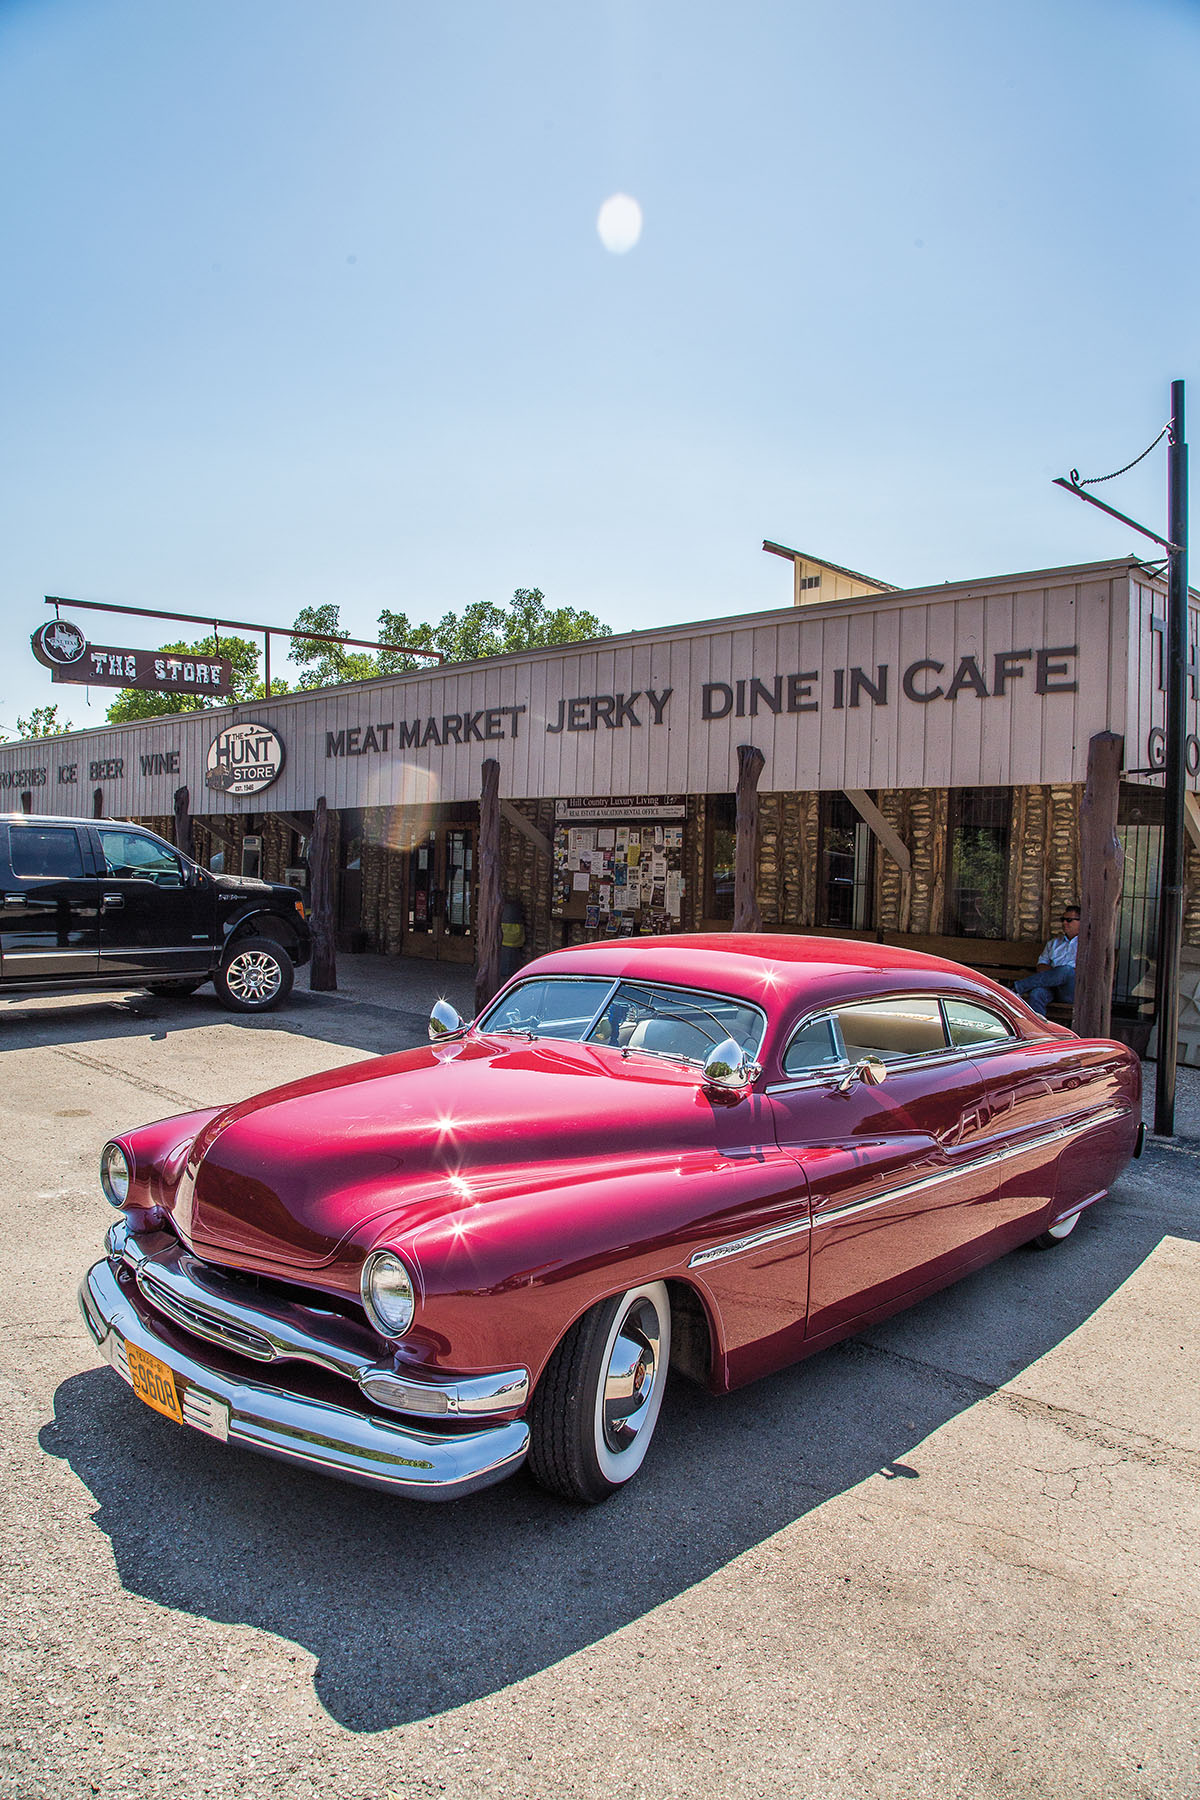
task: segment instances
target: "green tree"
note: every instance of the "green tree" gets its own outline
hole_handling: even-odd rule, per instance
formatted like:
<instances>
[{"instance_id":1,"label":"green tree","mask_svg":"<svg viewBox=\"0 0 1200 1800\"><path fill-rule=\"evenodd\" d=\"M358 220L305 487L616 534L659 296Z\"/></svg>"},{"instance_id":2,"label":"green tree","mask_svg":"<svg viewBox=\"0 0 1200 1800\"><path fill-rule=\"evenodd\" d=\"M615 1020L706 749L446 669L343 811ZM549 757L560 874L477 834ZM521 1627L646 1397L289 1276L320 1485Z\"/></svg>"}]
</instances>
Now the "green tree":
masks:
<instances>
[{"instance_id":1,"label":"green tree","mask_svg":"<svg viewBox=\"0 0 1200 1800\"><path fill-rule=\"evenodd\" d=\"M160 654L195 657L226 657L232 665L232 700L240 702L264 699L265 687L259 675L260 650L255 642L236 636L211 634L191 644L176 642L161 646ZM108 722L117 723L207 709L229 703L230 698L200 694L163 693L155 690L121 689L106 712ZM288 683L272 678L272 696L288 691Z\"/></svg>"},{"instance_id":2,"label":"green tree","mask_svg":"<svg viewBox=\"0 0 1200 1800\"><path fill-rule=\"evenodd\" d=\"M33 708L28 719L17 717L17 732L20 739L29 739L56 736L72 731L74 727L69 720L58 720L58 703Z\"/></svg>"},{"instance_id":3,"label":"green tree","mask_svg":"<svg viewBox=\"0 0 1200 1800\"><path fill-rule=\"evenodd\" d=\"M347 650L338 645L308 643L303 636L293 636L290 648L291 661L301 670L298 686L302 691L371 678L380 672L373 653ZM346 636L341 627L339 605L331 602L302 609L294 623L293 630L298 633L311 632L326 636Z\"/></svg>"},{"instance_id":4,"label":"green tree","mask_svg":"<svg viewBox=\"0 0 1200 1800\"><path fill-rule=\"evenodd\" d=\"M382 644L440 651L449 662L473 661L500 654L607 637L612 631L591 612L565 607L550 609L539 589L517 589L507 610L486 599L469 603L460 614L449 611L436 624L412 621L406 613L383 609L379 616L379 640ZM377 654L303 642L303 637L292 637L291 660L302 670L299 686L306 689L406 672L426 665L405 650L385 648ZM297 633L308 631L336 637L344 635L336 602L304 609L293 625Z\"/></svg>"}]
</instances>

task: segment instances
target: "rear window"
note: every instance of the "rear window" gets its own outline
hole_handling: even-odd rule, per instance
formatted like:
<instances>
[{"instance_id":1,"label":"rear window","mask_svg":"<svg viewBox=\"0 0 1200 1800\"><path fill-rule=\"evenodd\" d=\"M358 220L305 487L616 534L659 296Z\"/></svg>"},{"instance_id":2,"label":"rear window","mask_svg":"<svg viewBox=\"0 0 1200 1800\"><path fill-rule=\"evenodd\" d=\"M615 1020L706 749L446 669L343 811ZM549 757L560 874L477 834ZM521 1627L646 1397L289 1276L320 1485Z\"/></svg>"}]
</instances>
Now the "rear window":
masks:
<instances>
[{"instance_id":1,"label":"rear window","mask_svg":"<svg viewBox=\"0 0 1200 1800\"><path fill-rule=\"evenodd\" d=\"M1014 1030L1003 1018L983 1006L960 1000L947 998L943 1000L951 1041L957 1048L970 1049L1005 1041L1015 1036Z\"/></svg>"},{"instance_id":2,"label":"rear window","mask_svg":"<svg viewBox=\"0 0 1200 1800\"><path fill-rule=\"evenodd\" d=\"M946 1048L946 1038L939 1001L931 996L906 996L902 998L873 1000L837 1008L836 1015L848 1057L852 1060L872 1056L888 1061L937 1052Z\"/></svg>"},{"instance_id":3,"label":"rear window","mask_svg":"<svg viewBox=\"0 0 1200 1800\"><path fill-rule=\"evenodd\" d=\"M72 827L36 827L15 825L10 828L10 858L14 874L22 878L56 877L62 879L82 877L84 873L78 835Z\"/></svg>"}]
</instances>

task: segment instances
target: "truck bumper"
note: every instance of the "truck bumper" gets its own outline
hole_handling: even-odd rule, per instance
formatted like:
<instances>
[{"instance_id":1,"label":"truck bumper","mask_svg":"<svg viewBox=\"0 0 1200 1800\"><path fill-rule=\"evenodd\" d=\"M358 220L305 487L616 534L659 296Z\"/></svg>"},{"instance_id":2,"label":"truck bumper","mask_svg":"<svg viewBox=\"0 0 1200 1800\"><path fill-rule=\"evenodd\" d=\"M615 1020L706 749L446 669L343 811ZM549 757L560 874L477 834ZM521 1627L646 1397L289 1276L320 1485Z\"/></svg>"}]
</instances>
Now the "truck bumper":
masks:
<instances>
[{"instance_id":1,"label":"truck bumper","mask_svg":"<svg viewBox=\"0 0 1200 1800\"><path fill-rule=\"evenodd\" d=\"M523 1421L508 1421L473 1431L434 1433L397 1425L369 1413L302 1396L258 1381L231 1377L165 1340L120 1284L109 1260L101 1260L87 1272L78 1290L82 1317L101 1355L131 1385L126 1344L156 1357L172 1371L184 1422L211 1437L328 1474L411 1498L435 1501L453 1499L502 1480L520 1466L528 1452L529 1430Z\"/></svg>"}]
</instances>

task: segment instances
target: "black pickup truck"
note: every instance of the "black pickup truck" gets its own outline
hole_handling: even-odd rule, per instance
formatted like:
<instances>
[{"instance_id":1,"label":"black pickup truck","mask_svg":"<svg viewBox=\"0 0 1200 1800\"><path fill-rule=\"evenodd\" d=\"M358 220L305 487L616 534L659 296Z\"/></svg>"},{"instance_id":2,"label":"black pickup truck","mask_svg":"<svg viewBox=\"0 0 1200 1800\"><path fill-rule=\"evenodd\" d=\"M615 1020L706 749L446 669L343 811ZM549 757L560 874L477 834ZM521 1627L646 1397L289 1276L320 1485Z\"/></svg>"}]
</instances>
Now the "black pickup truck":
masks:
<instances>
[{"instance_id":1,"label":"black pickup truck","mask_svg":"<svg viewBox=\"0 0 1200 1800\"><path fill-rule=\"evenodd\" d=\"M149 830L129 823L0 814L0 992L142 986L157 994L187 994L211 979L221 1001L232 1010L257 1013L279 1005L291 993L295 967L309 959L310 935L300 896L291 887L204 871Z\"/></svg>"}]
</instances>

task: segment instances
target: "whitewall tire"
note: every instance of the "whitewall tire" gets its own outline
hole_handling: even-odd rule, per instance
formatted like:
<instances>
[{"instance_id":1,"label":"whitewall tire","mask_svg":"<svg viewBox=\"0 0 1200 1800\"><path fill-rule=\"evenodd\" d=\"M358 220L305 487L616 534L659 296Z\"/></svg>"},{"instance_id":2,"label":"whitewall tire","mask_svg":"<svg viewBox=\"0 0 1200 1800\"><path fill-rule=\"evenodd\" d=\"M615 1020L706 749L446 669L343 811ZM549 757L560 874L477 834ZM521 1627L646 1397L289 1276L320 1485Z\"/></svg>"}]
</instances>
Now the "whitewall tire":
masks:
<instances>
[{"instance_id":1,"label":"whitewall tire","mask_svg":"<svg viewBox=\"0 0 1200 1800\"><path fill-rule=\"evenodd\" d=\"M537 1483L561 1497L586 1504L598 1504L627 1483L643 1465L661 1410L671 1352L671 1317L669 1297L664 1282L650 1282L598 1304L573 1326L553 1353L535 1391L530 1411L531 1439L528 1465Z\"/></svg>"}]
</instances>

